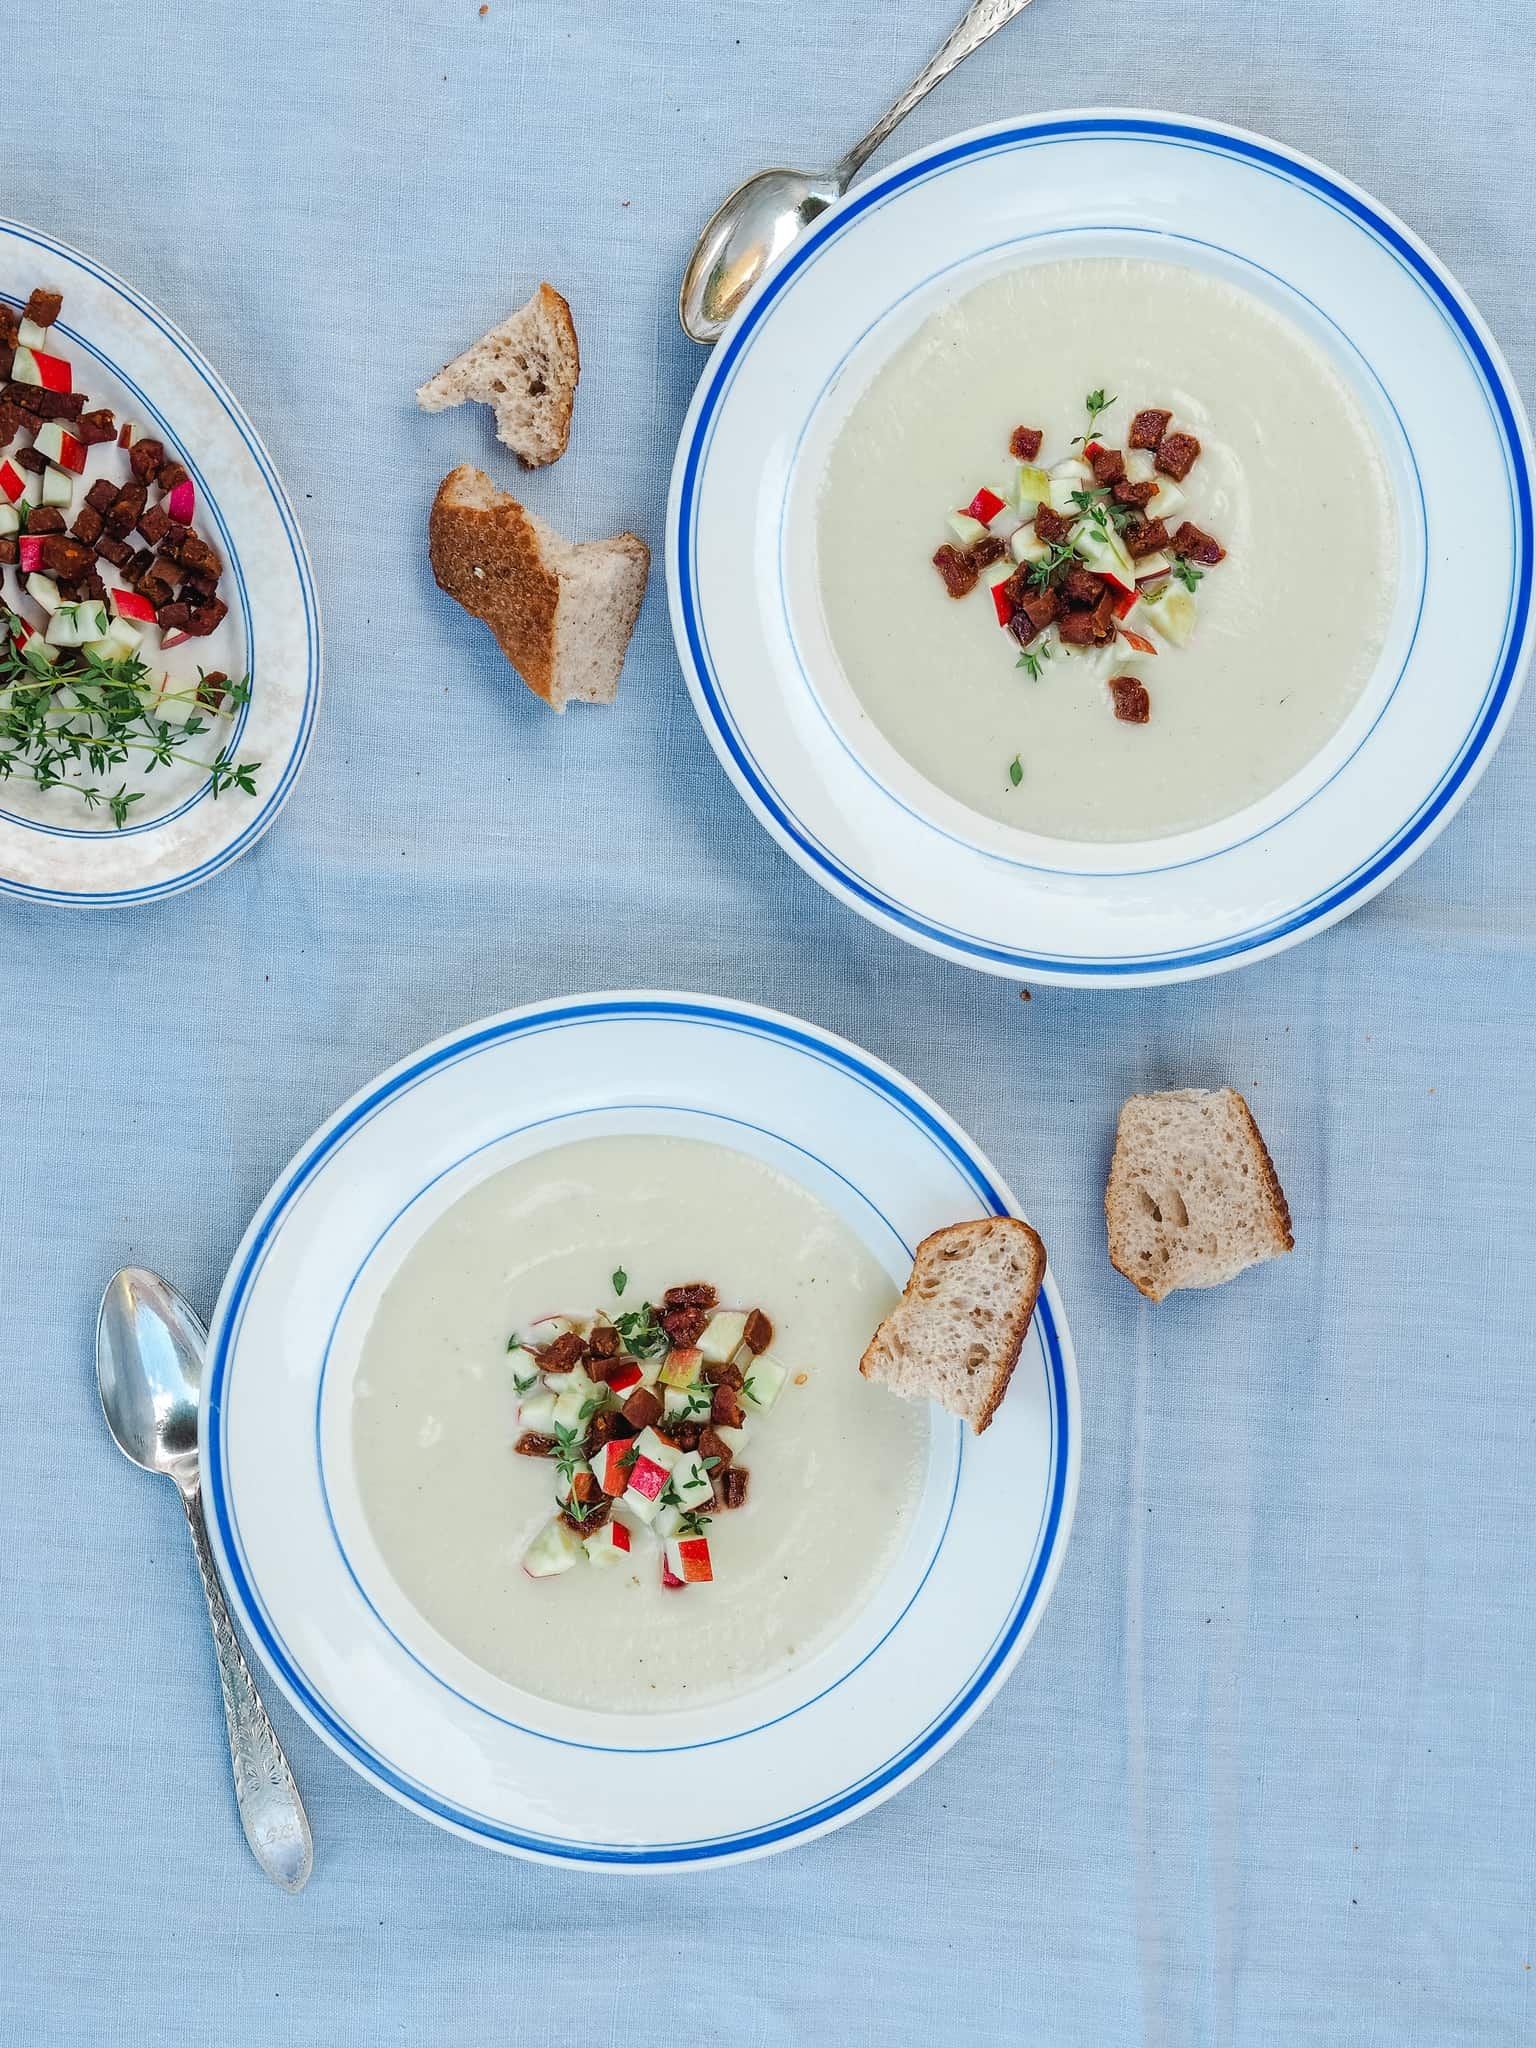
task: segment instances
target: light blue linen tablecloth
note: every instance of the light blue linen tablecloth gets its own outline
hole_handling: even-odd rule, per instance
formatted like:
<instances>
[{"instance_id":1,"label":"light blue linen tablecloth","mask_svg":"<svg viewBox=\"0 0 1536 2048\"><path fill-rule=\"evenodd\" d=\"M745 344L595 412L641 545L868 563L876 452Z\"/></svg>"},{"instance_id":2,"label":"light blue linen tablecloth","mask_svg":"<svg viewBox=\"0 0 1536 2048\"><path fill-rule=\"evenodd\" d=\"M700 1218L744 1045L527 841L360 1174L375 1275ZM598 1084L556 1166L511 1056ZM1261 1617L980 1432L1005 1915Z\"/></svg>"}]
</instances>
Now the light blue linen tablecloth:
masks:
<instances>
[{"instance_id":1,"label":"light blue linen tablecloth","mask_svg":"<svg viewBox=\"0 0 1536 2048\"><path fill-rule=\"evenodd\" d=\"M305 520L327 622L328 693L306 776L272 836L214 885L143 913L77 917L0 902L4 1430L0 1435L0 2043L243 2048L387 2043L802 2044L1516 2044L1536 2037L1536 1622L1531 1585L1536 947L1531 929L1536 733L1528 704L1468 811L1386 898L1303 949L1239 975L1156 993L1035 993L937 963L870 928L821 894L753 824L702 740L678 675L656 575L615 711L551 719L429 580L422 524L438 476L465 457L511 476L480 412L419 416L415 383L548 275L574 304L585 366L571 455L526 486L533 506L582 534L633 524L659 547L669 455L700 359L674 326L674 282L696 227L725 188L759 162L834 158L946 28L956 0L558 5L558 0L195 7L104 0L17 23L3 208L104 258L161 303L222 369L268 441ZM274 1701L315 1824L317 1874L299 1902L262 1884L237 1834L199 1594L175 1503L117 1458L97 1415L89 1346L97 1291L120 1261L161 1266L206 1308L252 1206L309 1129L370 1074L447 1027L525 999L658 977L763 1001L853 1036L927 1087L993 1154L1047 1237L1080 1349L1086 1431L1081 1507L1057 1594L1019 1670L980 1725L911 1791L823 1843L721 1876L635 1883L501 1861L418 1822L369 1790ZM908 124L911 144L1017 110L1137 102L1229 118L1328 160L1400 210L1460 275L1532 389L1536 222L1526 0L1295 0L1293 5L1043 0ZM1229 1289L1149 1310L1105 1264L1100 1198L1115 1106L1135 1087L1230 1080L1251 1095L1295 1206L1298 1255Z\"/></svg>"}]
</instances>

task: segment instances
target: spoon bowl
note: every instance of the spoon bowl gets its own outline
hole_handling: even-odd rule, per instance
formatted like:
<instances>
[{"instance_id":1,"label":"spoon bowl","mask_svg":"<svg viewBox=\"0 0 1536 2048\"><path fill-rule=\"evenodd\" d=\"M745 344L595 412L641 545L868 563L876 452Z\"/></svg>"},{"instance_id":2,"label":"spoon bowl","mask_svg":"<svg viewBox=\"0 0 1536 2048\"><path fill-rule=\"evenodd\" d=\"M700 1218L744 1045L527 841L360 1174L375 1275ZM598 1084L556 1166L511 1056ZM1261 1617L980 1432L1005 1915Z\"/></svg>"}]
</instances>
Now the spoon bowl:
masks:
<instances>
[{"instance_id":1,"label":"spoon bowl","mask_svg":"<svg viewBox=\"0 0 1536 2048\"><path fill-rule=\"evenodd\" d=\"M184 1492L198 1483L198 1409L206 1330L183 1297L167 1282L146 1269L126 1268L116 1274L106 1289L99 1312L96 1353L98 1388L107 1425L120 1451L142 1469L171 1478Z\"/></svg>"},{"instance_id":2,"label":"spoon bowl","mask_svg":"<svg viewBox=\"0 0 1536 2048\"><path fill-rule=\"evenodd\" d=\"M736 188L714 213L697 241L680 284L678 307L680 325L691 339L708 346L716 341L753 288L813 220L842 196L863 164L928 92L1028 4L1031 0L973 0L953 30L905 92L831 171L808 171L778 168L761 171Z\"/></svg>"}]
</instances>

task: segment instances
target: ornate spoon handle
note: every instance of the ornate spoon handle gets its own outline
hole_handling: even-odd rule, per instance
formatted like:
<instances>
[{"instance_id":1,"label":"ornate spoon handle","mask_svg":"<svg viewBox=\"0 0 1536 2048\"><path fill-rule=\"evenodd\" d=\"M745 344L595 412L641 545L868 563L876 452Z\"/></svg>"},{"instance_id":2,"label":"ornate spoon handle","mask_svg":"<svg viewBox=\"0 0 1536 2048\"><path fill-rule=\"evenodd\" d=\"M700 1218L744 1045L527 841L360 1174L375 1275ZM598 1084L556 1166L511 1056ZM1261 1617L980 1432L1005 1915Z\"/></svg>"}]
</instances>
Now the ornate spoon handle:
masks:
<instances>
[{"instance_id":1,"label":"ornate spoon handle","mask_svg":"<svg viewBox=\"0 0 1536 2048\"><path fill-rule=\"evenodd\" d=\"M287 1892L298 1893L309 1879L313 1863L312 1835L292 1772L261 1700L233 1629L211 1553L199 1494L194 1485L192 1492L180 1491L202 1579L210 1619L224 1707L239 1815L248 1844L267 1877Z\"/></svg>"},{"instance_id":2,"label":"ornate spoon handle","mask_svg":"<svg viewBox=\"0 0 1536 2048\"><path fill-rule=\"evenodd\" d=\"M844 157L833 174L840 190L845 189L866 160L935 86L982 44L1030 4L1030 0L974 0L948 38L893 106Z\"/></svg>"}]
</instances>

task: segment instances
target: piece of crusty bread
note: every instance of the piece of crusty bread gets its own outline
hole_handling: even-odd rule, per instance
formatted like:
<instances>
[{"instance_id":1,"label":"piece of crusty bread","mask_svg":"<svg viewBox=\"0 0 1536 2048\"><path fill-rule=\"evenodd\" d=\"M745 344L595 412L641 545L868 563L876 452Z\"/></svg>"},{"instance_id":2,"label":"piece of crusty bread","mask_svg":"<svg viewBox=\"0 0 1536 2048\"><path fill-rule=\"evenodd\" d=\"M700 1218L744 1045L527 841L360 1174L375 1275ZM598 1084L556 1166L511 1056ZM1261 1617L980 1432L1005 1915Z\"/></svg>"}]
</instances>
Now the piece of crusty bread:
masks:
<instances>
[{"instance_id":1,"label":"piece of crusty bread","mask_svg":"<svg viewBox=\"0 0 1536 2048\"><path fill-rule=\"evenodd\" d=\"M931 1398L969 1422L978 1435L988 1426L1007 1389L1035 1308L1046 1267L1045 1249L1034 1229L1015 1217L994 1217L947 1226L925 1238L917 1248L912 1274L895 1309L882 1322L860 1360L860 1373L909 1398Z\"/></svg>"},{"instance_id":2,"label":"piece of crusty bread","mask_svg":"<svg viewBox=\"0 0 1536 2048\"><path fill-rule=\"evenodd\" d=\"M566 449L580 364L577 337L567 301L544 282L531 299L421 386L416 393L420 407L433 412L474 400L493 406L498 437L528 469L553 463Z\"/></svg>"},{"instance_id":3,"label":"piece of crusty bread","mask_svg":"<svg viewBox=\"0 0 1536 2048\"><path fill-rule=\"evenodd\" d=\"M1183 1090L1131 1097L1122 1108L1105 1198L1110 1258L1115 1267L1148 1298L1158 1302L1177 1289L1215 1286L1226 1282L1251 1265L1290 1252L1294 1245L1289 1208L1265 1143L1243 1096L1229 1087L1218 1090Z\"/></svg>"},{"instance_id":4,"label":"piece of crusty bread","mask_svg":"<svg viewBox=\"0 0 1536 2048\"><path fill-rule=\"evenodd\" d=\"M582 544L568 541L471 466L461 465L446 477L436 493L429 524L431 564L438 586L488 626L529 687L559 712L571 701L609 703L616 694L625 653L642 601L650 562L648 546L632 532Z\"/></svg>"}]
</instances>

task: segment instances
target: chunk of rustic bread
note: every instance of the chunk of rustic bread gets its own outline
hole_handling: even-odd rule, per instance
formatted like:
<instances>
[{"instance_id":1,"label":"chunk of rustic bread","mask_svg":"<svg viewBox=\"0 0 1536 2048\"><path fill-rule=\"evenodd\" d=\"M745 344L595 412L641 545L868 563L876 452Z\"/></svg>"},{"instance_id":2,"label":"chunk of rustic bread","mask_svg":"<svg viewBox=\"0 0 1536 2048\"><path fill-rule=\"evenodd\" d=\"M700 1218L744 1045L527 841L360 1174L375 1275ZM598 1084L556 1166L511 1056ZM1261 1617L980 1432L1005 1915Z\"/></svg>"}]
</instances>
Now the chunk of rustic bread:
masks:
<instances>
[{"instance_id":1,"label":"chunk of rustic bread","mask_svg":"<svg viewBox=\"0 0 1536 2048\"><path fill-rule=\"evenodd\" d=\"M470 465L460 465L443 480L434 499L429 526L431 564L438 586L489 627L502 649L532 691L560 712L570 700L605 704L613 699L648 577L649 551L643 540L628 532L601 541L570 543Z\"/></svg>"},{"instance_id":2,"label":"chunk of rustic bread","mask_svg":"<svg viewBox=\"0 0 1536 2048\"><path fill-rule=\"evenodd\" d=\"M1122 1108L1105 1199L1110 1258L1114 1266L1149 1299L1158 1302L1177 1289L1217 1286L1251 1266L1292 1251L1294 1245L1289 1208L1265 1143L1243 1096L1229 1087L1217 1090L1184 1090L1130 1097Z\"/></svg>"},{"instance_id":3,"label":"chunk of rustic bread","mask_svg":"<svg viewBox=\"0 0 1536 2048\"><path fill-rule=\"evenodd\" d=\"M474 399L494 408L497 436L528 469L553 463L566 449L580 367L577 337L567 301L544 282L530 300L421 386L416 395L421 408L436 412Z\"/></svg>"},{"instance_id":4,"label":"chunk of rustic bread","mask_svg":"<svg viewBox=\"0 0 1536 2048\"><path fill-rule=\"evenodd\" d=\"M1031 1227L1015 1217L994 1217L947 1226L924 1239L917 1249L912 1274L897 1305L880 1325L860 1361L860 1373L909 1398L930 1398L969 1422L977 1435L988 1427L1007 1389L1035 1308L1047 1264L1044 1245Z\"/></svg>"}]
</instances>

